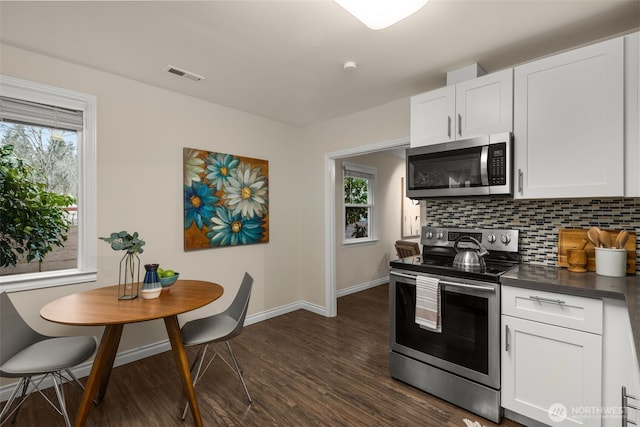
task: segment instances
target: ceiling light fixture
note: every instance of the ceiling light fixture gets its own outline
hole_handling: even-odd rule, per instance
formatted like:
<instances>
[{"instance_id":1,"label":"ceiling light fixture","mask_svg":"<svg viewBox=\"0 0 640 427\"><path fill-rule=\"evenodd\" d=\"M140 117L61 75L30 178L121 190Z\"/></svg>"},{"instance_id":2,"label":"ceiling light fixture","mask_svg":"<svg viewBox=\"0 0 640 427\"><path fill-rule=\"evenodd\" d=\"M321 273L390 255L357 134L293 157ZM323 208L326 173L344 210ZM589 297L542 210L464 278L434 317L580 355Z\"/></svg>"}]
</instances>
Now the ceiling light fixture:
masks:
<instances>
[{"instance_id":1,"label":"ceiling light fixture","mask_svg":"<svg viewBox=\"0 0 640 427\"><path fill-rule=\"evenodd\" d=\"M429 0L336 0L334 1L371 29L377 30L386 28L413 14L426 5Z\"/></svg>"},{"instance_id":2,"label":"ceiling light fixture","mask_svg":"<svg viewBox=\"0 0 640 427\"><path fill-rule=\"evenodd\" d=\"M355 70L357 67L357 65L355 61L346 61L343 65L343 70L347 71L351 70Z\"/></svg>"}]
</instances>

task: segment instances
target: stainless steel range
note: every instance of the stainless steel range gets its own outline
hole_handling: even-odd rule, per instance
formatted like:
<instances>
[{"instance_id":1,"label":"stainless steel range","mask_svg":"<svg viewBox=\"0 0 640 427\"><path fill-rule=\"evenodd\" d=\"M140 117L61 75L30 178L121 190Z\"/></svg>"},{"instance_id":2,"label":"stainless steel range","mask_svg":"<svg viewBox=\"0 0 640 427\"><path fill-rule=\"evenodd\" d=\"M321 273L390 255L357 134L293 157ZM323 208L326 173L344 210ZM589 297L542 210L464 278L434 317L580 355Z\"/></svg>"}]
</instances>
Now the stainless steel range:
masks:
<instances>
[{"instance_id":1,"label":"stainless steel range","mask_svg":"<svg viewBox=\"0 0 640 427\"><path fill-rule=\"evenodd\" d=\"M390 262L390 368L391 376L495 422L500 422L500 276L519 262L518 242L519 234L518 230L442 228L422 227L421 241L423 248L422 255L395 260ZM421 282L428 277L431 283L438 283L440 331L434 331L416 323L416 282Z\"/></svg>"}]
</instances>

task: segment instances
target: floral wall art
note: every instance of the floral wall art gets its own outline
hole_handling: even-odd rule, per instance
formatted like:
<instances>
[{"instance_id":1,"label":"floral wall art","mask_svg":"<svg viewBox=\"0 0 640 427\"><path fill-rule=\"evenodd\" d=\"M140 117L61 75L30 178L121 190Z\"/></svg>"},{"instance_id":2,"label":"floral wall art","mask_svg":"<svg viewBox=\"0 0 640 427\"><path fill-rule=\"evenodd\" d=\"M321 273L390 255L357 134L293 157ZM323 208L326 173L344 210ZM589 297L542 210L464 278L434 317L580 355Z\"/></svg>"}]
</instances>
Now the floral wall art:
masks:
<instances>
[{"instance_id":1,"label":"floral wall art","mask_svg":"<svg viewBox=\"0 0 640 427\"><path fill-rule=\"evenodd\" d=\"M185 250L265 243L269 240L268 186L268 161L233 155L189 148L183 148L184 192L184 246Z\"/></svg>"}]
</instances>

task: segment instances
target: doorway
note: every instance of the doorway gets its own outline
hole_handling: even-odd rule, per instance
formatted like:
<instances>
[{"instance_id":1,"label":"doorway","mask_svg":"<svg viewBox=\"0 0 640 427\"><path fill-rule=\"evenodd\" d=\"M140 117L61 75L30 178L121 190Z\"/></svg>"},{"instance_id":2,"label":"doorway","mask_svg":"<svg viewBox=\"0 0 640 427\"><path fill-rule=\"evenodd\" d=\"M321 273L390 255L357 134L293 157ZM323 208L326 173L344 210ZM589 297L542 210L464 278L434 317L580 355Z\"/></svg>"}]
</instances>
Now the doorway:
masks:
<instances>
[{"instance_id":1,"label":"doorway","mask_svg":"<svg viewBox=\"0 0 640 427\"><path fill-rule=\"evenodd\" d=\"M336 160L373 153L395 150L403 150L409 147L409 138L394 139L396 140L385 141L368 145L332 152L325 154L325 187L324 191L325 203L325 222L324 226L325 238L325 315L328 317L333 317L337 315L337 293L336 286L337 282L336 261L336 195Z\"/></svg>"}]
</instances>

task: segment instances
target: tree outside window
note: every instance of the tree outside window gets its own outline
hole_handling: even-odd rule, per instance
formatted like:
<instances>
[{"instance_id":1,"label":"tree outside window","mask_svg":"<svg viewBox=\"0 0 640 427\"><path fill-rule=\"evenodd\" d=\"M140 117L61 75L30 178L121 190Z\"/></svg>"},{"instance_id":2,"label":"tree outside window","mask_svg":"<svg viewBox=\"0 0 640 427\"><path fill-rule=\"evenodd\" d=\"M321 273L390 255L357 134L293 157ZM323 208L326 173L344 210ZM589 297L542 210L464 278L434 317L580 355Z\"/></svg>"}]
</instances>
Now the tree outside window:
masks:
<instances>
[{"instance_id":1,"label":"tree outside window","mask_svg":"<svg viewBox=\"0 0 640 427\"><path fill-rule=\"evenodd\" d=\"M344 238L345 242L362 240L368 240L373 238L373 209L375 174L375 169L373 168L345 163L343 168L344 200Z\"/></svg>"},{"instance_id":2,"label":"tree outside window","mask_svg":"<svg viewBox=\"0 0 640 427\"><path fill-rule=\"evenodd\" d=\"M77 197L77 132L46 127L8 122L0 122L0 147L2 158L2 205L3 219L0 258L0 275L6 275L76 268L77 264L77 215L75 202Z\"/></svg>"}]
</instances>

